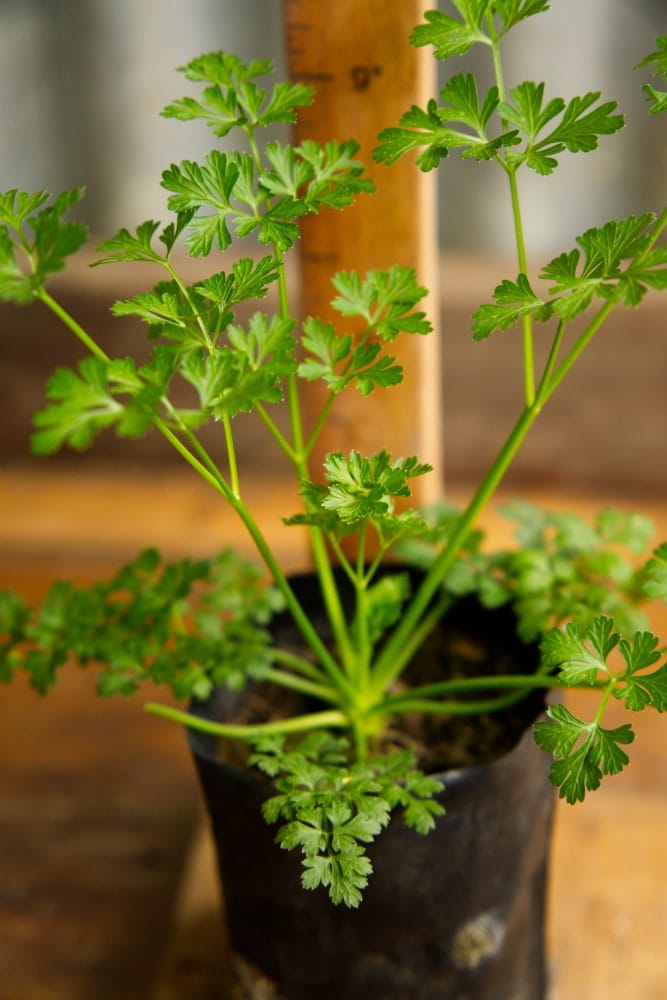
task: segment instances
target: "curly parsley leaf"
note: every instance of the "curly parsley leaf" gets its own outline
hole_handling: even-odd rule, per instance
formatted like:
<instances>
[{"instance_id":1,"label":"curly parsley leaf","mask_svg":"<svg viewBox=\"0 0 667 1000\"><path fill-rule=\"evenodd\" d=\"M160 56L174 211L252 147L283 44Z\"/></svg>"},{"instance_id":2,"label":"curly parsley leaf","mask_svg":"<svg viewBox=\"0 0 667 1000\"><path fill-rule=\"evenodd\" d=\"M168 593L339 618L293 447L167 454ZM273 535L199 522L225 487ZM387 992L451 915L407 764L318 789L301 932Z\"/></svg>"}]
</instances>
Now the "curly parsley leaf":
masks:
<instances>
[{"instance_id":1,"label":"curly parsley leaf","mask_svg":"<svg viewBox=\"0 0 667 1000\"><path fill-rule=\"evenodd\" d=\"M146 220L137 227L134 234L124 227L113 237L98 246L97 251L103 255L93 266L109 263L139 261L164 265L178 238L189 222L193 213L193 209L185 209L177 215L176 220L163 228L158 237L165 247L165 252L153 247L153 238L160 228L160 223L153 220Z\"/></svg>"},{"instance_id":2,"label":"curly parsley leaf","mask_svg":"<svg viewBox=\"0 0 667 1000\"><path fill-rule=\"evenodd\" d=\"M341 209L351 204L359 193L374 191L374 185L371 179L365 175L364 165L355 158L360 146L355 140L348 140L343 142L331 141L321 145L313 140L307 140L295 148L272 143L267 146L266 155L275 170L262 172L261 187L274 195L284 195L286 204L292 203L299 206L299 214L317 212L323 207Z\"/></svg>"},{"instance_id":3,"label":"curly parsley leaf","mask_svg":"<svg viewBox=\"0 0 667 1000\"><path fill-rule=\"evenodd\" d=\"M416 27L410 37L411 43L417 47L428 45L434 45L434 54L437 59L447 59L454 55L464 55L477 43L488 44L489 40L483 26L485 18L491 7L491 0L454 0L454 5L458 13L458 18L436 10L427 11L424 16L426 23Z\"/></svg>"},{"instance_id":4,"label":"curly parsley leaf","mask_svg":"<svg viewBox=\"0 0 667 1000\"><path fill-rule=\"evenodd\" d=\"M188 212L192 214L188 224L189 235L186 242L192 256L207 256L214 245L221 250L227 249L232 241L228 223L230 219L238 214L231 203L242 168L252 171L253 167L251 158L245 154L227 154L213 149L204 159L202 163L186 160L165 170L162 175L162 186L171 193L168 202L169 209L178 213Z\"/></svg>"},{"instance_id":5,"label":"curly parsley leaf","mask_svg":"<svg viewBox=\"0 0 667 1000\"><path fill-rule=\"evenodd\" d=\"M356 451L351 451L347 458L341 453L329 454L325 460L325 471L328 487L326 495L322 501L323 508L334 512L339 519L348 525L368 519L377 523L391 520L393 516L394 498L411 496L408 480L431 471L431 466L420 463L415 456L392 461L388 451L384 450L368 458L362 456Z\"/></svg>"},{"instance_id":6,"label":"curly parsley leaf","mask_svg":"<svg viewBox=\"0 0 667 1000\"><path fill-rule=\"evenodd\" d=\"M42 603L33 609L0 595L0 680L6 680L19 668L28 674L32 687L44 694L55 682L58 669L71 660L82 666L99 665L98 692L104 696L133 693L145 681L166 685L177 698L207 698L214 686L223 683L238 689L249 677L260 678L271 664L270 635L264 627L274 613L283 609L283 600L274 588L263 586L259 569L229 550L211 559L163 562L156 549L147 549L108 580L88 587L77 587L67 581L54 582Z\"/></svg>"},{"instance_id":7,"label":"curly parsley leaf","mask_svg":"<svg viewBox=\"0 0 667 1000\"><path fill-rule=\"evenodd\" d=\"M353 342L352 335L340 335L333 324L310 316L304 321L301 342L302 346L307 353L305 360L300 363L298 370L301 377L310 381L322 379L336 392L340 383L346 381L345 376L339 373L339 364L349 357Z\"/></svg>"},{"instance_id":8,"label":"curly parsley leaf","mask_svg":"<svg viewBox=\"0 0 667 1000\"><path fill-rule=\"evenodd\" d=\"M433 798L443 787L414 768L414 756L409 752L390 754L363 764L348 764L348 742L324 733L311 733L292 748L287 748L283 737L256 740L251 762L273 779L277 793L264 802L263 814L268 824L280 823L276 839L282 848L300 850L303 865L302 886L308 889L325 888L334 903L356 908L373 869L365 849L388 824L392 809L402 808L405 821L419 832L425 833L432 828L435 817L443 812L442 806Z\"/></svg>"}]
</instances>

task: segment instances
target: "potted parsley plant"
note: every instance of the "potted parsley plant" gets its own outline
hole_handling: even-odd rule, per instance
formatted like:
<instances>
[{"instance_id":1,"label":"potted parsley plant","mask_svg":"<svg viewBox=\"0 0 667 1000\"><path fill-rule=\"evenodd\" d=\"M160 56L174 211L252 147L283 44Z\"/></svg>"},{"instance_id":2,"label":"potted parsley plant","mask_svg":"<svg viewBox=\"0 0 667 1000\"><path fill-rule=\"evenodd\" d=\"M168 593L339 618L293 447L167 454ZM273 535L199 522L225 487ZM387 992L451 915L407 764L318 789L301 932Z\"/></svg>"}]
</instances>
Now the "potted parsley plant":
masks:
<instances>
[{"instance_id":1,"label":"potted parsley plant","mask_svg":"<svg viewBox=\"0 0 667 1000\"><path fill-rule=\"evenodd\" d=\"M127 439L160 433L238 518L257 550L258 566L231 554L167 565L149 548L110 580L84 589L57 581L37 609L9 592L0 597L0 680L26 669L36 689L46 693L67 661L101 664L99 694L131 694L146 680L165 684L189 709L149 703L149 711L188 726L220 846L233 944L275 980L286 997L541 997L545 988L542 921L552 786L573 803L627 765L632 724L605 728L605 707L620 699L630 712L667 707L667 662L638 610L643 600L667 596L667 546L644 554L651 530L644 517L604 510L593 523L517 503L507 512L517 523L518 547L490 552L476 524L538 415L612 311L667 285L666 209L590 228L534 277L525 251L519 179L527 169L550 175L563 154L589 152L624 123L615 105L593 92L566 102L530 81L504 91L502 42L518 22L548 9L547 0L456 0L453 13L429 12L410 40L447 60L481 44L489 54L495 82L483 94L471 73L455 73L426 108L413 107L381 133L374 157L387 165L416 150L416 169L437 169L448 153L496 163L507 177L518 257L517 270L471 318L478 340L519 325L523 336L525 401L505 442L464 509L409 507L412 480L430 469L417 456L393 456L390 442L376 455L330 453L319 470L311 460L318 438L344 392L389 392L403 375L390 350L395 337L429 334L418 277L407 267L332 275L332 297L340 325L295 316L284 261L298 240L301 216L344 207L373 189L353 141L292 145L258 139L265 126L292 120L313 95L302 83L260 84L272 66L219 52L195 58L183 70L202 92L169 104L163 114L185 121L203 119L217 137L238 135L240 148L172 165L162 175L171 222L146 221L103 242L97 262L150 262L165 272L156 287L113 305L114 314L144 319L153 347L149 361L111 357L47 289L48 280L86 240L85 226L66 218L83 193L7 192L0 196L0 295L21 306L37 301L58 315L88 352L76 369L59 368L47 385L47 406L35 416L34 451L87 448L109 427ZM284 516L309 536L313 573L287 578L247 503L234 427L253 410L294 474L294 508ZM298 386L318 379L325 387L321 411L306 427ZM590 718L580 719L554 694L581 687L597 695ZM179 271L177 250L184 245L192 257L210 258L211 274L189 284ZM254 234L261 253L219 260L217 253ZM658 77L667 78L667 38L643 63ZM542 371L536 370L532 341L537 327L552 346ZM667 108L667 94L646 83L651 114ZM217 427L219 450L204 445L201 430ZM236 312L257 301L257 309L244 326ZM270 291L278 302L274 313L258 308ZM359 338L346 332L352 318L364 325ZM286 429L275 417L279 402L287 409ZM234 758L234 766L219 760L219 744Z\"/></svg>"}]
</instances>

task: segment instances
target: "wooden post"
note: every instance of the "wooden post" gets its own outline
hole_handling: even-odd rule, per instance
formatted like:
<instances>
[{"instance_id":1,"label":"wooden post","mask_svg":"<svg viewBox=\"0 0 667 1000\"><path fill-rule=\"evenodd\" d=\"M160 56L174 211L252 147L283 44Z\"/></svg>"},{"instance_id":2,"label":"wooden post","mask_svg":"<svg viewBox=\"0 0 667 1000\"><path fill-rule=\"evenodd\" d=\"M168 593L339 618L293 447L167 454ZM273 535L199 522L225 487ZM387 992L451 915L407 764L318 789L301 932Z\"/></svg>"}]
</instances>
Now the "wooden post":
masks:
<instances>
[{"instance_id":1,"label":"wooden post","mask_svg":"<svg viewBox=\"0 0 667 1000\"><path fill-rule=\"evenodd\" d=\"M432 53L411 46L407 39L427 7L422 0L338 0L324 5L320 0L285 0L286 35L290 78L313 85L317 93L313 105L301 112L295 140L314 139L318 141L355 139L361 144L360 155L377 187L375 195L362 194L353 207L304 219L301 244L302 313L331 320L332 276L337 270L365 271L395 265L415 267L420 282L431 290L425 306L434 325L437 318L437 224L434 174L421 174L408 156L391 167L374 164L370 155L381 129L397 123L402 113L414 103L424 104L436 89ZM442 469L442 456L438 340L437 333L428 336L404 335L389 347L406 370L403 385L376 392L364 399L352 388L339 401L315 462L329 451L356 448L366 455L386 447L395 458L414 454ZM436 475L415 480L415 497L418 503L429 502L441 492ZM306 389L306 411L317 412L322 396L320 386Z\"/></svg>"}]
</instances>

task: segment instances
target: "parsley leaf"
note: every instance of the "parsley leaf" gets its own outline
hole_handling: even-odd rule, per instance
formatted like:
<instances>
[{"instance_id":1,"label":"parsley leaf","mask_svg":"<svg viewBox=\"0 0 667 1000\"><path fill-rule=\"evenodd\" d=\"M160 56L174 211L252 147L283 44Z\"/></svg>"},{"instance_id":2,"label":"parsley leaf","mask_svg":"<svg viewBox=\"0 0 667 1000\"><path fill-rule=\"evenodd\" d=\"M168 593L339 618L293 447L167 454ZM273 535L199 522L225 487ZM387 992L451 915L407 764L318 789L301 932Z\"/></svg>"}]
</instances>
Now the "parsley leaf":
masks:
<instances>
[{"instance_id":1,"label":"parsley leaf","mask_svg":"<svg viewBox=\"0 0 667 1000\"><path fill-rule=\"evenodd\" d=\"M624 701L627 708L633 711L639 711L649 705L660 712L667 711L667 662L651 674L639 673L657 662L661 655L657 637L646 631L636 633L631 642L625 639L621 640L619 648L627 669L618 678L626 684L613 690L615 697Z\"/></svg>"},{"instance_id":2,"label":"parsley leaf","mask_svg":"<svg viewBox=\"0 0 667 1000\"><path fill-rule=\"evenodd\" d=\"M331 281L339 294L332 301L333 308L343 316L361 318L382 340L391 341L401 332L426 334L431 331L431 325L425 317L425 313L414 308L426 294L426 289L418 285L414 269L394 266L386 270L370 270L363 279L357 272L338 272Z\"/></svg>"},{"instance_id":3,"label":"parsley leaf","mask_svg":"<svg viewBox=\"0 0 667 1000\"><path fill-rule=\"evenodd\" d=\"M597 148L599 136L617 132L623 125L623 117L612 113L617 107L616 102L606 102L595 106L600 97L600 92L591 92L581 97L575 97L567 104L560 98L552 99L544 106L544 84L526 81L510 91L510 99L499 106L499 114L505 120L515 125L526 139L524 152L508 154L508 162L514 166L523 162L537 173L545 175L552 173L558 164L557 155L565 150L573 153L591 151ZM549 123L560 116L560 120L553 129L543 136L543 132Z\"/></svg>"},{"instance_id":4,"label":"parsley leaf","mask_svg":"<svg viewBox=\"0 0 667 1000\"><path fill-rule=\"evenodd\" d=\"M541 748L554 754L555 759L550 772L550 781L559 788L559 795L571 804L583 800L587 792L598 788L604 775L618 774L630 760L622 747L634 741L634 734L629 724L624 724L612 729L606 729L597 723L584 723L562 704L546 709L550 721L536 723L534 730L535 740Z\"/></svg>"},{"instance_id":5,"label":"parsley leaf","mask_svg":"<svg viewBox=\"0 0 667 1000\"><path fill-rule=\"evenodd\" d=\"M326 888L332 901L354 908L358 905L373 868L364 847L375 839L387 825L393 808L402 808L405 821L420 833L428 833L443 808L433 797L442 790L442 785L414 768L414 755L410 751L389 754L362 764L349 764L347 758L348 742L325 733L311 733L292 748L287 749L284 736L257 739L251 762L273 779L277 793L263 803L263 816L269 824L281 822L275 840L285 849L298 849L302 856L302 884L305 889Z\"/></svg>"},{"instance_id":6,"label":"parsley leaf","mask_svg":"<svg viewBox=\"0 0 667 1000\"><path fill-rule=\"evenodd\" d=\"M647 597L661 599L667 603L667 542L660 545L655 551L646 566L646 578L643 589Z\"/></svg>"},{"instance_id":7,"label":"parsley leaf","mask_svg":"<svg viewBox=\"0 0 667 1000\"><path fill-rule=\"evenodd\" d=\"M516 281L504 280L494 290L494 304L482 305L474 314L472 320L473 335L476 340L484 339L493 333L505 330L512 326L522 317L532 315L536 320L545 321L552 315L552 307L541 299L534 291L526 274L519 274Z\"/></svg>"},{"instance_id":8,"label":"parsley leaf","mask_svg":"<svg viewBox=\"0 0 667 1000\"><path fill-rule=\"evenodd\" d=\"M483 28L485 18L491 7L491 0L452 0L461 19L450 16L438 10L425 11L426 23L416 27L410 37L410 42L417 47L428 45L434 45L434 54L437 59L447 59L454 55L464 55L477 43L489 44L489 39Z\"/></svg>"},{"instance_id":9,"label":"parsley leaf","mask_svg":"<svg viewBox=\"0 0 667 1000\"><path fill-rule=\"evenodd\" d=\"M595 683L599 672L607 673L606 661L610 653L619 643L619 635L613 632L613 621L608 618L596 618L587 628L575 623L567 624L564 629L553 629L547 633L541 645L542 661L549 666L559 668L560 675L567 683L575 685L589 685Z\"/></svg>"},{"instance_id":10,"label":"parsley leaf","mask_svg":"<svg viewBox=\"0 0 667 1000\"><path fill-rule=\"evenodd\" d=\"M649 287L662 288L667 286L667 249L663 247L651 247L651 228L655 218L650 212L639 216L632 216L620 221L610 221L600 227L589 229L576 239L583 253L575 249L554 259L542 270L541 277L553 283L549 291L555 298L552 304L555 313L569 320L587 308L595 295L605 299L615 292L626 305L637 306Z\"/></svg>"},{"instance_id":11,"label":"parsley leaf","mask_svg":"<svg viewBox=\"0 0 667 1000\"><path fill-rule=\"evenodd\" d=\"M347 524L353 524L368 519L378 524L393 517L393 498L411 496L408 479L429 472L432 467L421 463L414 457L392 461L388 452L384 450L368 458L363 457L356 451L351 451L347 459L340 453L329 454L325 460L325 472L328 484L328 491L322 502L323 508L334 512L340 520Z\"/></svg>"},{"instance_id":12,"label":"parsley leaf","mask_svg":"<svg viewBox=\"0 0 667 1000\"><path fill-rule=\"evenodd\" d=\"M88 236L88 229L80 223L66 220L65 216L84 194L84 188L76 188L52 197L45 190L31 194L14 189L0 194L0 298L21 305L29 303L50 275L62 270L66 258L81 248Z\"/></svg>"},{"instance_id":13,"label":"parsley leaf","mask_svg":"<svg viewBox=\"0 0 667 1000\"><path fill-rule=\"evenodd\" d=\"M130 694L146 681L166 685L177 698L206 698L216 684L241 687L249 677L260 678L271 664L270 635L264 626L285 604L276 589L263 586L259 569L229 550L207 560L185 559L165 564L155 549L147 549L118 571L110 580L79 588L67 581L54 582L40 606L29 611L23 603L8 605L0 594L0 680L8 680L10 672L22 668L29 676L31 685L43 694L55 683L57 670L74 656L79 665L102 664L97 684L100 695Z\"/></svg>"},{"instance_id":14,"label":"parsley leaf","mask_svg":"<svg viewBox=\"0 0 667 1000\"><path fill-rule=\"evenodd\" d=\"M275 123L292 123L295 119L296 108L311 104L313 96L312 88L300 83L279 82L273 88L267 99L267 92L255 84L254 78L272 73L273 64L266 60L254 60L245 65L234 53L212 52L196 58L180 69L188 80L211 84L204 89L200 100L188 97L171 102L162 112L163 116L186 121L202 119L210 127L216 136L224 137L236 126L248 131Z\"/></svg>"},{"instance_id":15,"label":"parsley leaf","mask_svg":"<svg viewBox=\"0 0 667 1000\"><path fill-rule=\"evenodd\" d=\"M667 82L667 36L658 36L657 41L657 50L646 57L635 68L651 67L654 76L658 76ZM650 110L650 114L657 114L667 110L667 91L657 89L648 83L641 87L648 100L654 102Z\"/></svg>"},{"instance_id":16,"label":"parsley leaf","mask_svg":"<svg viewBox=\"0 0 667 1000\"><path fill-rule=\"evenodd\" d=\"M425 147L415 162L424 171L434 170L450 150L458 150L462 158L473 158L479 161L493 158L502 147L515 145L519 140L515 131L504 131L496 137L491 137L487 130L488 123L499 104L498 88L492 86L480 104L476 80L472 74L459 74L451 79L440 93L441 107L433 99L429 101L425 110L413 105L400 119L399 127L387 128L379 134L379 144L373 151L373 159L391 165L407 152Z\"/></svg>"},{"instance_id":17,"label":"parsley leaf","mask_svg":"<svg viewBox=\"0 0 667 1000\"><path fill-rule=\"evenodd\" d=\"M53 402L35 415L34 424L37 429L32 437L32 448L36 454L51 454L66 444L77 450L85 450L102 429L115 425L117 433L121 436L140 436L150 428L156 403L162 394L162 386L147 384L131 359L117 359L106 362L92 355L80 362L77 371L63 367L58 368L47 384L47 397ZM127 397L124 403L119 397Z\"/></svg>"}]
</instances>

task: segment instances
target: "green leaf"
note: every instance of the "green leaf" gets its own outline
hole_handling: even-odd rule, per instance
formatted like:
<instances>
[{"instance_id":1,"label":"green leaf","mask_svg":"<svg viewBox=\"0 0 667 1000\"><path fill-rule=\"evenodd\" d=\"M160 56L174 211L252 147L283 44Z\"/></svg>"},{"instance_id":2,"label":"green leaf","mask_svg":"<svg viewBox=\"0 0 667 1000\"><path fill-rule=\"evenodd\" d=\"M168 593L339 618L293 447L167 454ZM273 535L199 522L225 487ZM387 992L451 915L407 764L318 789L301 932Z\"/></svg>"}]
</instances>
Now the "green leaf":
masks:
<instances>
[{"instance_id":1,"label":"green leaf","mask_svg":"<svg viewBox=\"0 0 667 1000\"><path fill-rule=\"evenodd\" d=\"M472 320L473 333L476 340L484 339L493 333L508 329L524 316L532 316L539 321L546 321L552 314L551 306L543 301L534 291L525 274L519 274L516 281L504 280L494 290L494 304L482 305L475 313Z\"/></svg>"},{"instance_id":2,"label":"green leaf","mask_svg":"<svg viewBox=\"0 0 667 1000\"><path fill-rule=\"evenodd\" d=\"M253 170L251 157L238 154L226 154L214 149L206 156L202 164L186 160L165 170L162 175L162 186L171 193L167 203L170 209L178 213L189 212L193 213L188 224L189 235L185 241L192 256L207 256L214 245L223 251L231 244L231 236L228 226L229 219L236 214L231 203L242 168Z\"/></svg>"},{"instance_id":3,"label":"green leaf","mask_svg":"<svg viewBox=\"0 0 667 1000\"><path fill-rule=\"evenodd\" d=\"M279 403L283 397L281 381L284 374L293 368L294 362L291 354L286 358L284 353L278 354L272 363L255 367L248 352L254 349L249 345L247 351L225 347L218 347L211 351L195 350L188 353L181 365L181 374L197 390L202 408L218 419L233 417L242 412L250 412L258 402ZM259 332L267 318L263 317L255 322L255 333ZM242 333L241 328L235 328L236 339L240 340ZM275 324L284 328L287 324L277 320Z\"/></svg>"},{"instance_id":4,"label":"green leaf","mask_svg":"<svg viewBox=\"0 0 667 1000\"><path fill-rule=\"evenodd\" d=\"M322 502L323 509L335 512L338 518L345 523L352 524L368 519L379 523L393 515L393 498L401 496L406 497L411 494L408 479L429 472L432 467L419 463L415 456L392 462L388 451L383 451L366 459L353 450L347 459L340 453L329 454L325 460L325 472L328 484L328 491Z\"/></svg>"},{"instance_id":5,"label":"green leaf","mask_svg":"<svg viewBox=\"0 0 667 1000\"><path fill-rule=\"evenodd\" d=\"M360 146L355 140L331 141L323 145L307 139L295 151L298 160L308 167L311 176L304 190L299 193L307 212L317 212L324 206L341 209L352 204L357 195L365 192L370 193L374 191L375 187L371 179L365 175L365 165L355 158Z\"/></svg>"},{"instance_id":6,"label":"green leaf","mask_svg":"<svg viewBox=\"0 0 667 1000\"><path fill-rule=\"evenodd\" d=\"M364 849L386 828L392 809L401 808L406 822L420 832L427 832L443 809L433 798L443 786L414 768L414 755L410 752L392 753L363 764L348 763L348 742L322 732L313 732L287 751L284 738L257 740L251 762L273 778L277 793L264 803L263 816L268 823L280 823L276 839L282 848L300 850L303 865L302 884L307 889L326 888L333 903L357 907L373 867Z\"/></svg>"},{"instance_id":7,"label":"green leaf","mask_svg":"<svg viewBox=\"0 0 667 1000\"><path fill-rule=\"evenodd\" d=\"M661 288L667 286L667 254L664 247L650 248L654 218L652 214L646 213L640 216L632 216L620 221L610 221L598 228L591 228L576 239L583 253L583 260L579 248L562 254L543 269L541 277L552 284L548 291L554 297L550 304L555 313L569 320L587 308L595 296L606 299L615 293L626 305L633 306L638 304L649 287Z\"/></svg>"},{"instance_id":8,"label":"green leaf","mask_svg":"<svg viewBox=\"0 0 667 1000\"><path fill-rule=\"evenodd\" d=\"M186 121L201 119L220 137L227 135L235 126L248 130L278 122L291 123L295 120L296 108L312 103L313 89L301 83L278 82L267 97L267 92L255 84L254 78L272 73L273 64L265 60L254 60L245 64L235 55L223 52L213 52L198 57L181 69L189 80L211 84L203 89L200 101L190 97L174 101L164 109L163 115Z\"/></svg>"},{"instance_id":9,"label":"green leaf","mask_svg":"<svg viewBox=\"0 0 667 1000\"><path fill-rule=\"evenodd\" d=\"M265 376L277 385L282 378L296 371L295 342L293 335L294 321L280 316L268 316L262 313L256 312L250 318L246 329L238 325L231 325L228 331L229 342L236 351L246 359L252 371L257 372L261 369Z\"/></svg>"},{"instance_id":10,"label":"green leaf","mask_svg":"<svg viewBox=\"0 0 667 1000\"><path fill-rule=\"evenodd\" d=\"M561 676L568 684L579 685L590 685L596 682L599 672L607 673L607 659L612 650L619 644L619 634L613 631L614 623L610 618L597 618L587 627L572 623L565 626L563 630L553 629L546 635L541 645L543 662L551 667L558 668Z\"/></svg>"},{"instance_id":11,"label":"green leaf","mask_svg":"<svg viewBox=\"0 0 667 1000\"><path fill-rule=\"evenodd\" d=\"M508 160L514 167L524 162L533 170L543 175L551 174L558 164L558 155L566 150L573 153L591 151L597 148L599 137L619 130L624 124L623 116L611 114L617 107L616 102L597 103L600 97L600 92L591 92L581 97L575 97L567 104L560 98L553 99L544 104L544 84L527 81L510 90L510 99L499 106L498 112L502 119L516 126L526 142L523 152L509 155ZM559 118L558 123L544 136L543 131L555 118Z\"/></svg>"},{"instance_id":12,"label":"green leaf","mask_svg":"<svg viewBox=\"0 0 667 1000\"><path fill-rule=\"evenodd\" d=\"M65 216L84 194L84 188L75 188L53 197L44 191L30 194L13 189L0 195L0 298L21 305L29 303L51 275L63 269L67 257L74 253L85 243L88 233L86 227L79 223L65 220Z\"/></svg>"},{"instance_id":13,"label":"green leaf","mask_svg":"<svg viewBox=\"0 0 667 1000\"><path fill-rule=\"evenodd\" d=\"M667 81L667 36L659 36L656 43L658 48L638 64L635 68L651 67L654 76L658 76ZM650 110L650 114L657 114L667 110L667 91L657 89L649 84L645 84L642 88L648 100L654 102Z\"/></svg>"},{"instance_id":14,"label":"green leaf","mask_svg":"<svg viewBox=\"0 0 667 1000\"><path fill-rule=\"evenodd\" d=\"M195 320L191 305L185 301L181 289L176 281L158 283L152 290L138 295L128 300L117 301L112 307L112 314L119 316L133 315L139 317L151 328L150 337L161 335L169 339L185 343L192 340L195 345L205 343L204 335Z\"/></svg>"},{"instance_id":15,"label":"green leaf","mask_svg":"<svg viewBox=\"0 0 667 1000\"><path fill-rule=\"evenodd\" d=\"M451 150L458 150L462 158L473 158L479 161L493 158L501 148L514 145L519 141L516 132L505 130L495 137L488 135L487 126L499 102L497 87L491 87L480 104L476 81L472 74L459 74L450 80L440 94L443 103L440 107L432 98L424 110L415 105L401 117L399 127L386 128L379 134L379 145L372 151L374 160L390 165L409 152L424 147L424 151L416 158L416 163L424 172L434 169Z\"/></svg>"},{"instance_id":16,"label":"green leaf","mask_svg":"<svg viewBox=\"0 0 667 1000\"><path fill-rule=\"evenodd\" d=\"M637 632L631 642L625 639L621 640L619 648L627 668L620 679L626 682L622 688L615 688L614 693L617 698L624 700L627 708L633 711L639 711L649 705L660 712L667 711L667 662L651 674L640 673L657 662L661 656L661 652L658 648L658 638L649 632Z\"/></svg>"},{"instance_id":17,"label":"green leaf","mask_svg":"<svg viewBox=\"0 0 667 1000\"><path fill-rule=\"evenodd\" d=\"M555 760L550 773L550 781L558 787L560 796L571 803L583 800L587 792L598 789L603 776L619 773L630 760L622 747L634 741L634 734L630 725L625 724L612 729L605 729L596 723L585 724L563 705L556 705L547 710L550 721L537 723L534 728L535 740L541 748L554 754Z\"/></svg>"},{"instance_id":18,"label":"green leaf","mask_svg":"<svg viewBox=\"0 0 667 1000\"><path fill-rule=\"evenodd\" d=\"M502 34L506 34L514 25L531 16L549 10L550 0L495 0L494 6L502 20Z\"/></svg>"},{"instance_id":19,"label":"green leaf","mask_svg":"<svg viewBox=\"0 0 667 1000\"><path fill-rule=\"evenodd\" d=\"M153 248L152 241L155 234L160 227L160 222L148 220L138 226L134 235L125 228L121 229L115 236L99 245L97 249L104 256L94 263L98 265L113 262L120 262L139 261L162 264L165 260L164 255Z\"/></svg>"},{"instance_id":20,"label":"green leaf","mask_svg":"<svg viewBox=\"0 0 667 1000\"><path fill-rule=\"evenodd\" d=\"M416 27L409 38L415 47L434 45L434 54L437 59L447 59L455 55L465 55L476 43L490 44L490 40L483 27L486 16L491 10L493 5L492 0L453 0L453 4L459 15L458 19L437 10L426 11L424 15L426 23Z\"/></svg>"},{"instance_id":21,"label":"green leaf","mask_svg":"<svg viewBox=\"0 0 667 1000\"><path fill-rule=\"evenodd\" d=\"M62 367L58 369L47 384L47 396L52 402L34 417L35 432L32 438L32 447L36 454L51 454L67 444L76 450L85 450L102 429L115 425L119 436L139 436L150 428L161 389L147 385L131 359L118 359L106 362L94 357L88 357L79 364L77 371Z\"/></svg>"},{"instance_id":22,"label":"green leaf","mask_svg":"<svg viewBox=\"0 0 667 1000\"><path fill-rule=\"evenodd\" d=\"M654 552L652 557L648 562L646 566L646 580L644 584L644 591L647 597L661 599L667 603L667 542L660 545Z\"/></svg>"},{"instance_id":23,"label":"green leaf","mask_svg":"<svg viewBox=\"0 0 667 1000\"><path fill-rule=\"evenodd\" d=\"M310 317L304 321L301 343L308 355L298 368L299 375L310 382L322 378L330 388L335 389L340 383L347 384L347 377L339 375L338 366L349 356L353 340L352 335L339 335L333 325L316 318Z\"/></svg>"},{"instance_id":24,"label":"green leaf","mask_svg":"<svg viewBox=\"0 0 667 1000\"><path fill-rule=\"evenodd\" d=\"M38 211L51 197L48 191L44 190L31 193L20 191L16 189L12 189L0 194L0 221L18 232L22 230L25 223L29 216Z\"/></svg>"},{"instance_id":25,"label":"green leaf","mask_svg":"<svg viewBox=\"0 0 667 1000\"><path fill-rule=\"evenodd\" d=\"M353 380L362 396L367 396L378 386L385 388L401 383L403 379L403 367L395 363L395 357L381 355L381 346L376 344L360 344L354 350L349 375L345 382Z\"/></svg>"},{"instance_id":26,"label":"green leaf","mask_svg":"<svg viewBox=\"0 0 667 1000\"><path fill-rule=\"evenodd\" d=\"M640 513L620 511L612 508L606 508L597 515L595 522L595 529L597 533L605 542L621 544L627 547L636 554L642 554L646 549L649 542L655 531L655 527L651 519Z\"/></svg>"},{"instance_id":27,"label":"green leaf","mask_svg":"<svg viewBox=\"0 0 667 1000\"><path fill-rule=\"evenodd\" d=\"M0 624L0 677L3 669L3 652L11 670L25 670L33 687L43 693L55 683L58 667L73 660L81 665L102 664L97 689L104 696L133 693L141 683L165 684L177 698L206 697L216 684L240 687L250 677L262 678L271 662L270 637L263 625L285 605L275 588L263 586L260 570L229 551L207 560L163 562L155 549L147 549L108 580L88 587L76 587L64 580L53 584L40 606L27 612L12 607L3 650ZM4 605L0 595L0 622Z\"/></svg>"},{"instance_id":28,"label":"green leaf","mask_svg":"<svg viewBox=\"0 0 667 1000\"><path fill-rule=\"evenodd\" d=\"M360 317L382 340L391 341L401 332L426 334L432 330L424 312L414 308L428 292L417 283L415 269L395 266L385 270L370 270L363 279L357 272L339 272L331 279L338 294L332 302L332 307L344 317Z\"/></svg>"}]
</instances>

